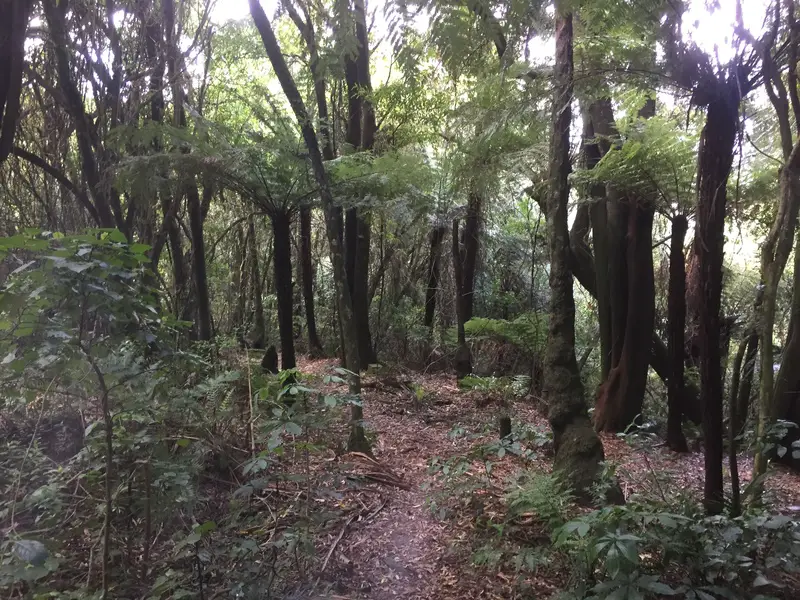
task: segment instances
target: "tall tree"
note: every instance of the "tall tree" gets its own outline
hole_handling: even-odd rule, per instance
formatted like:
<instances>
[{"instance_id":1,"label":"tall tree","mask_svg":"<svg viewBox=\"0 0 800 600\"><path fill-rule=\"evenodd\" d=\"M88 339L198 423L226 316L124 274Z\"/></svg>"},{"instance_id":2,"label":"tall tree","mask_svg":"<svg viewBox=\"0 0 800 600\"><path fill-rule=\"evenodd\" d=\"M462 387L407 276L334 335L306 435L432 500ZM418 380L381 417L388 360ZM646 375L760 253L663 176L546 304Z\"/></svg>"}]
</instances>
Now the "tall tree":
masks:
<instances>
[{"instance_id":1,"label":"tall tree","mask_svg":"<svg viewBox=\"0 0 800 600\"><path fill-rule=\"evenodd\" d=\"M353 315L353 307L348 286L342 245L343 227L341 212L337 210L327 173L324 166L317 136L293 77L284 59L268 18L258 0L249 0L250 12L261 37L267 55L299 125L308 153L311 166L319 191L326 220L326 231L328 239L340 324L344 342L345 357L348 365L353 365L349 379L351 394L360 395L360 378L357 367L360 363L357 330ZM370 451L362 423L363 413L360 402L353 402L351 406L351 429L347 447L351 450Z\"/></svg>"},{"instance_id":2,"label":"tall tree","mask_svg":"<svg viewBox=\"0 0 800 600\"><path fill-rule=\"evenodd\" d=\"M668 348L671 360L671 376L668 383L668 412L666 442L671 449L678 452L686 452L688 449L686 440L682 427L683 409L682 405L684 381L684 346L686 314L685 295L685 265L684 244L689 222L683 214L675 214L672 219L669 268L668 313Z\"/></svg>"},{"instance_id":3,"label":"tall tree","mask_svg":"<svg viewBox=\"0 0 800 600\"><path fill-rule=\"evenodd\" d=\"M555 28L555 41L556 45L550 150L549 189L547 201L547 223L550 254L550 315L545 363L544 392L550 406L548 416L554 435L555 460L554 468L563 473L576 491L585 494L598 475L604 456L603 447L589 420L582 384L575 354L575 306L573 296L567 209L569 190L568 176L570 171L569 147L573 92L573 37L572 14L563 0L556 3Z\"/></svg>"},{"instance_id":4,"label":"tall tree","mask_svg":"<svg viewBox=\"0 0 800 600\"><path fill-rule=\"evenodd\" d=\"M759 330L760 364L760 384L758 430L759 447L756 452L754 470L757 477L765 472L767 455L764 450L767 430L777 417L784 418L787 412L776 410L775 394L777 386L774 376L773 338L778 286L792 250L800 205L800 136L792 134L792 120L800 130L800 101L798 95L797 61L800 32L795 21L794 3L786 1L788 30L787 67L788 91L773 53L782 54L783 48L772 50L781 23L782 3L775 3L773 27L763 53L762 66L765 88L777 118L783 161L780 171L779 200L778 209L772 226L762 247L761 258L761 290L757 306ZM785 393L785 382L788 372L784 372L780 392ZM789 363L788 368L796 366Z\"/></svg>"}]
</instances>

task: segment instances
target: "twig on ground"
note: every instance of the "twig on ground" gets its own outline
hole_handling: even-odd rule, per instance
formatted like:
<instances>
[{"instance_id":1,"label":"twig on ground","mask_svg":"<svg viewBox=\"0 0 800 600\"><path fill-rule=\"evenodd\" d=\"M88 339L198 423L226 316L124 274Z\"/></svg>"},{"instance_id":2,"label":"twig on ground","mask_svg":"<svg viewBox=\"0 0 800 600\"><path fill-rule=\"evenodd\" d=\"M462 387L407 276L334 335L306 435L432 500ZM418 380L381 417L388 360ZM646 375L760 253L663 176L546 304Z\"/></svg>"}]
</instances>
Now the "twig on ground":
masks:
<instances>
[{"instance_id":1,"label":"twig on ground","mask_svg":"<svg viewBox=\"0 0 800 600\"><path fill-rule=\"evenodd\" d=\"M324 572L331 557L336 548L343 537L348 526L354 520L358 513L352 513L348 518L341 530L339 534L332 544L328 552L320 570L317 580L315 584L319 582L319 579Z\"/></svg>"}]
</instances>

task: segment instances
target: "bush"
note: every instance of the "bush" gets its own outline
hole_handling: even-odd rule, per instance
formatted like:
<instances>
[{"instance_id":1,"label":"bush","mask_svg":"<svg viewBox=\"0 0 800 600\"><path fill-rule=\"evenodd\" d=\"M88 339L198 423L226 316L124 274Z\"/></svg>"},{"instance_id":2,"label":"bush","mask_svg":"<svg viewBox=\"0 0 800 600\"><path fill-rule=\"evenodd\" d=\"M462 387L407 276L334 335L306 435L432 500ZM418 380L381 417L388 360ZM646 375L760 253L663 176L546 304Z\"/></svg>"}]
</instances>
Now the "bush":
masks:
<instances>
[{"instance_id":1,"label":"bush","mask_svg":"<svg viewBox=\"0 0 800 600\"><path fill-rule=\"evenodd\" d=\"M573 568L574 596L599 600L681 595L687 599L712 600L716 598L766 598L763 592L780 589L781 574L796 571L800 565L800 523L784 515L750 515L733 519L723 516L706 517L690 509L672 512L662 505L642 503L603 508L586 514L563 525L554 532L555 547L566 553Z\"/></svg>"}]
</instances>

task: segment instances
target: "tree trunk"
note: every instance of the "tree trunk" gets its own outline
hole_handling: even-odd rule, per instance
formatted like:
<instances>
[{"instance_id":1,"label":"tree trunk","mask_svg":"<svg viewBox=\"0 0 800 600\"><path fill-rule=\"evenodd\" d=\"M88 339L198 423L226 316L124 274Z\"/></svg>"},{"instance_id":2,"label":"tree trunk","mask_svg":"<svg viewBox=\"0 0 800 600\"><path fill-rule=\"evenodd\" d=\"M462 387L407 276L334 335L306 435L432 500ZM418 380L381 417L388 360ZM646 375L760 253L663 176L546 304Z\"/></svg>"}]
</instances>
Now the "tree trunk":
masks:
<instances>
[{"instance_id":1,"label":"tree trunk","mask_svg":"<svg viewBox=\"0 0 800 600\"><path fill-rule=\"evenodd\" d=\"M209 341L212 337L212 321L207 277L202 210L200 196L196 185L193 180L187 187L190 231L192 238L192 260L195 300L197 309L196 330L198 341ZM204 196L212 193L211 187L207 186L203 191Z\"/></svg>"},{"instance_id":2,"label":"tree trunk","mask_svg":"<svg viewBox=\"0 0 800 600\"><path fill-rule=\"evenodd\" d=\"M684 246L688 225L686 217L680 214L673 217L672 222L670 253L668 304L668 349L671 361L671 375L668 382L668 410L666 444L675 452L687 452L688 447L682 428L684 388L684 342L686 313L685 296L685 263Z\"/></svg>"},{"instance_id":3,"label":"tree trunk","mask_svg":"<svg viewBox=\"0 0 800 600\"><path fill-rule=\"evenodd\" d=\"M270 216L273 230L274 261L274 277L277 300L279 330L281 347L281 367L284 370L296 368L296 361L294 343L292 285L291 242L291 222L289 214L285 212L276 212Z\"/></svg>"},{"instance_id":4,"label":"tree trunk","mask_svg":"<svg viewBox=\"0 0 800 600\"><path fill-rule=\"evenodd\" d=\"M550 149L549 191L547 205L547 222L550 257L549 283L551 292L544 386L544 393L549 405L548 418L553 429L555 454L554 469L562 473L575 492L585 496L598 475L604 456L603 447L589 420L575 354L575 308L573 296L567 208L569 192L568 177L570 171L569 140L573 83L572 14L564 10L563 2L557 2L555 22L556 56L554 74L555 78Z\"/></svg>"},{"instance_id":5,"label":"tree trunk","mask_svg":"<svg viewBox=\"0 0 800 600\"><path fill-rule=\"evenodd\" d=\"M475 282L480 236L480 220L482 208L482 198L480 193L472 191L469 196L463 230L461 236L461 242L463 250L462 263L462 316L465 323L473 317Z\"/></svg>"},{"instance_id":6,"label":"tree trunk","mask_svg":"<svg viewBox=\"0 0 800 600\"><path fill-rule=\"evenodd\" d=\"M371 364L378 361L372 343L370 328L369 264L370 260L371 232L371 219L369 213L358 214L356 220L356 251L352 301L358 337L360 363L359 368L363 371Z\"/></svg>"},{"instance_id":7,"label":"tree trunk","mask_svg":"<svg viewBox=\"0 0 800 600\"><path fill-rule=\"evenodd\" d=\"M33 6L33 0L11 0L0 6L0 53L3 59L0 69L0 165L9 156L13 143L21 102L22 76L25 59L25 42L29 15Z\"/></svg>"},{"instance_id":8,"label":"tree trunk","mask_svg":"<svg viewBox=\"0 0 800 600\"><path fill-rule=\"evenodd\" d=\"M652 229L654 209L640 201L624 209L627 216L626 257L626 261L610 279L623 278L627 299L612 301L612 330L616 333L621 328L625 331L622 340L612 339L612 359L617 358L606 382L602 384L598 395L594 417L597 431L621 432L632 424L640 421L647 378L649 357L640 350L652 342L655 308L655 295L652 253ZM613 311L616 304L624 314L624 323L616 323L622 318ZM618 261L612 260L611 265Z\"/></svg>"},{"instance_id":9,"label":"tree trunk","mask_svg":"<svg viewBox=\"0 0 800 600\"><path fill-rule=\"evenodd\" d=\"M427 329L432 330L434 321L437 294L440 283L440 268L441 246L442 242L447 230L445 226L437 226L431 231L430 240L428 266L428 280L426 292L424 324Z\"/></svg>"},{"instance_id":10,"label":"tree trunk","mask_svg":"<svg viewBox=\"0 0 800 600\"><path fill-rule=\"evenodd\" d=\"M700 354L701 391L704 405L703 424L705 439L705 471L704 504L708 514L719 514L723 509L723 428L722 424L723 402L722 398L723 390L720 341L722 335L720 313L721 304L725 217L727 198L727 181L731 169L738 126L738 109L740 94L737 80L733 77L731 81L717 80L717 89L708 105L706 122L701 137L698 165L698 198L696 220L695 250L697 254L699 275L704 289L699 298Z\"/></svg>"},{"instance_id":11,"label":"tree trunk","mask_svg":"<svg viewBox=\"0 0 800 600\"><path fill-rule=\"evenodd\" d=\"M302 287L305 310L309 344L309 351L312 356L317 357L325 355L317 333L314 296L313 289L314 271L312 257L312 241L311 208L303 205L300 209L301 264Z\"/></svg>"},{"instance_id":12,"label":"tree trunk","mask_svg":"<svg viewBox=\"0 0 800 600\"><path fill-rule=\"evenodd\" d=\"M590 210L590 217L594 255L594 271L601 351L601 383L606 381L612 367L612 304L609 274L610 246L608 211L608 192L613 191L610 185L595 185L590 191L593 201ZM613 110L610 98L603 97L594 101L584 113L584 138L586 142L584 149L587 170L593 168L611 147L611 140L618 135L614 121ZM591 257L575 256L578 264L585 264Z\"/></svg>"},{"instance_id":13,"label":"tree trunk","mask_svg":"<svg viewBox=\"0 0 800 600\"><path fill-rule=\"evenodd\" d=\"M454 363L457 381L471 374L472 370L471 357L471 352L465 338L465 327L463 295L463 255L459 238L459 220L454 218L452 226L452 253L454 272L454 284L456 295L455 307L456 313L458 346L456 351Z\"/></svg>"},{"instance_id":14,"label":"tree trunk","mask_svg":"<svg viewBox=\"0 0 800 600\"><path fill-rule=\"evenodd\" d=\"M362 370L377 360L371 339L369 315L370 302L369 289L369 271L371 236L371 221L369 209L364 207L348 208L345 227L347 271L358 339L360 363L357 367ZM376 127L374 108L370 99L371 85L369 69L369 45L367 37L365 6L363 0L353 0L353 12L357 50L355 57L345 56L345 76L348 92L348 123L346 139L354 150L373 150Z\"/></svg>"},{"instance_id":15,"label":"tree trunk","mask_svg":"<svg viewBox=\"0 0 800 600\"><path fill-rule=\"evenodd\" d=\"M761 292L759 317L760 369L761 376L759 402L758 437L759 443L755 457L754 468L755 477L762 474L766 471L767 458L763 450L767 431L778 415L776 410L773 392L775 387L774 374L773 336L778 287L791 251L800 207L800 141L790 152L781 170L780 179L780 202L775 220L762 249L761 266Z\"/></svg>"},{"instance_id":16,"label":"tree trunk","mask_svg":"<svg viewBox=\"0 0 800 600\"><path fill-rule=\"evenodd\" d=\"M616 194L612 194L607 201L607 233L609 257L607 268L607 273L610 301L611 333L611 371L620 363L625 337L627 319L628 295L628 274L626 268L627 241L625 236L626 226L628 219L629 207Z\"/></svg>"},{"instance_id":17,"label":"tree trunk","mask_svg":"<svg viewBox=\"0 0 800 600\"><path fill-rule=\"evenodd\" d=\"M261 274L258 258L254 220L251 216L248 223L248 251L250 263L249 275L250 279L250 283L249 288L252 294L253 318L251 330L248 335L250 347L257 349L264 349L266 345L266 328L263 304L263 292ZM264 269L268 268L267 264Z\"/></svg>"},{"instance_id":18,"label":"tree trunk","mask_svg":"<svg viewBox=\"0 0 800 600\"><path fill-rule=\"evenodd\" d=\"M796 236L793 281L793 290L789 329L781 360L781 364L775 379L774 400L774 414L779 418L800 425L800 236ZM800 429L791 427L784 438L779 443L788 450L783 456L776 458L796 470L800 470L800 455L794 456L800 448L791 446L800 439Z\"/></svg>"},{"instance_id":19,"label":"tree trunk","mask_svg":"<svg viewBox=\"0 0 800 600\"><path fill-rule=\"evenodd\" d=\"M240 223L235 228L234 248L231 269L232 274L231 287L231 293L229 297L234 296L233 309L231 314L229 332L235 334L237 338L243 340L243 323L246 295L244 292L244 284L246 280L245 271L245 266L247 263L247 253L245 245L244 234Z\"/></svg>"},{"instance_id":20,"label":"tree trunk","mask_svg":"<svg viewBox=\"0 0 800 600\"><path fill-rule=\"evenodd\" d=\"M754 375L759 343L757 328L753 327L748 333L746 338L742 343L745 347L743 359L740 365L740 379L736 396L731 396L731 402L735 402L736 406L732 411L731 425L736 436L743 433L749 415ZM736 366L734 366L734 375L736 375ZM738 359L738 353L734 361Z\"/></svg>"},{"instance_id":21,"label":"tree trunk","mask_svg":"<svg viewBox=\"0 0 800 600\"><path fill-rule=\"evenodd\" d=\"M257 0L249 0L251 14L262 39L268 57L300 127L316 182L318 186L326 221L326 232L328 239L339 315L347 364L359 366L357 333L353 316L353 307L348 287L344 261L344 252L342 247L343 221L340 211L336 208L327 173L324 167L317 137L301 96L282 54L268 17ZM363 412L360 402L353 402L351 406L351 429L347 448L352 451L371 451L363 427ZM350 394L360 395L360 379L357 369L349 377Z\"/></svg>"},{"instance_id":22,"label":"tree trunk","mask_svg":"<svg viewBox=\"0 0 800 600\"><path fill-rule=\"evenodd\" d=\"M594 263L590 254L574 251L570 248L571 258L574 277L589 294L597 301L597 279ZM650 365L667 387L670 375L670 359L667 347L655 333L650 348ZM698 389L692 382L685 382L683 407L685 416L694 423L699 424L702 419L702 398L700 398Z\"/></svg>"}]
</instances>

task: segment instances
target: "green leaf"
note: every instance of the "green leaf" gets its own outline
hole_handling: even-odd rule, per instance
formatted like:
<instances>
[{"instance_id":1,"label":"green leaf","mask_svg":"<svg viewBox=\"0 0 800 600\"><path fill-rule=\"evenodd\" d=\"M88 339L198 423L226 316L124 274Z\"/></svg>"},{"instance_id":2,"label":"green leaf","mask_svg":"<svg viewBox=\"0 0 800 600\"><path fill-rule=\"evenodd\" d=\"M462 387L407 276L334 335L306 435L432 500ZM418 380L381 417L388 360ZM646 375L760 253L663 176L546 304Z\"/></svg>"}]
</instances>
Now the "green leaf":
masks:
<instances>
[{"instance_id":1,"label":"green leaf","mask_svg":"<svg viewBox=\"0 0 800 600\"><path fill-rule=\"evenodd\" d=\"M639 557L638 550L635 543L631 542L622 541L618 541L616 545L619 550L621 555L632 564L637 564L639 561Z\"/></svg>"},{"instance_id":2,"label":"green leaf","mask_svg":"<svg viewBox=\"0 0 800 600\"><path fill-rule=\"evenodd\" d=\"M642 585L643 588L654 593L661 595L674 595L678 592L668 585L657 581L650 581Z\"/></svg>"},{"instance_id":3,"label":"green leaf","mask_svg":"<svg viewBox=\"0 0 800 600\"><path fill-rule=\"evenodd\" d=\"M207 533L213 531L217 529L217 524L213 521L209 520L200 525L196 526L195 529L196 532L202 534Z\"/></svg>"},{"instance_id":4,"label":"green leaf","mask_svg":"<svg viewBox=\"0 0 800 600\"><path fill-rule=\"evenodd\" d=\"M773 583L763 575L759 574L754 580L752 586L754 588L766 586L773 585Z\"/></svg>"},{"instance_id":5,"label":"green leaf","mask_svg":"<svg viewBox=\"0 0 800 600\"><path fill-rule=\"evenodd\" d=\"M293 422L289 422L284 425L284 430L288 433L292 435L302 435L302 430L301 426Z\"/></svg>"},{"instance_id":6,"label":"green leaf","mask_svg":"<svg viewBox=\"0 0 800 600\"><path fill-rule=\"evenodd\" d=\"M44 544L35 540L18 540L14 542L13 551L16 556L22 560L34 566L40 566L44 564L49 555L48 551Z\"/></svg>"}]
</instances>

